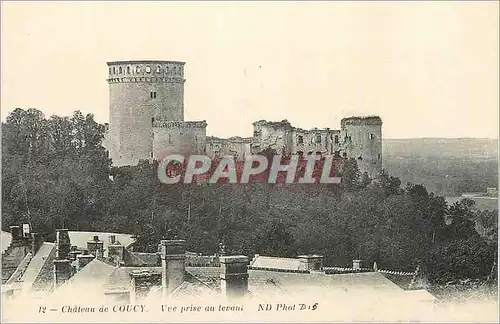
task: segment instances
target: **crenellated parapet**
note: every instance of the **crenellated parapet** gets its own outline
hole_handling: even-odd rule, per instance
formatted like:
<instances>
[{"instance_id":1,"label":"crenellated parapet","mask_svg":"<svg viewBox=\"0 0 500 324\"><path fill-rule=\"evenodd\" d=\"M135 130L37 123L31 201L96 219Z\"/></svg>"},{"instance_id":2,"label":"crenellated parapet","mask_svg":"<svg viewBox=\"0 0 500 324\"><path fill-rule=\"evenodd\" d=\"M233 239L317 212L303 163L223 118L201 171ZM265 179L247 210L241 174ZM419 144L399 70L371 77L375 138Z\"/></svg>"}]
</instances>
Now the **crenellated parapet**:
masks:
<instances>
[{"instance_id":1,"label":"crenellated parapet","mask_svg":"<svg viewBox=\"0 0 500 324\"><path fill-rule=\"evenodd\" d=\"M207 124L205 120L201 121L154 121L153 123L153 127L156 128L177 129L195 128L199 128L202 129L207 127Z\"/></svg>"},{"instance_id":2,"label":"crenellated parapet","mask_svg":"<svg viewBox=\"0 0 500 324\"><path fill-rule=\"evenodd\" d=\"M367 116L363 117L353 117L343 118L341 121L341 127L344 128L345 126L352 125L367 125L380 126L382 125L382 121L380 117L378 116Z\"/></svg>"},{"instance_id":3,"label":"crenellated parapet","mask_svg":"<svg viewBox=\"0 0 500 324\"><path fill-rule=\"evenodd\" d=\"M176 77L170 76L168 77L131 77L111 78L107 79L108 83L152 83L150 84L157 83L165 83L180 84L184 84L186 80L185 79L181 77Z\"/></svg>"},{"instance_id":4,"label":"crenellated parapet","mask_svg":"<svg viewBox=\"0 0 500 324\"><path fill-rule=\"evenodd\" d=\"M140 60L138 61L115 61L107 63L108 69L109 79L129 77L139 78L144 77L162 77L184 78L184 68L185 62L175 61L151 60Z\"/></svg>"}]
</instances>

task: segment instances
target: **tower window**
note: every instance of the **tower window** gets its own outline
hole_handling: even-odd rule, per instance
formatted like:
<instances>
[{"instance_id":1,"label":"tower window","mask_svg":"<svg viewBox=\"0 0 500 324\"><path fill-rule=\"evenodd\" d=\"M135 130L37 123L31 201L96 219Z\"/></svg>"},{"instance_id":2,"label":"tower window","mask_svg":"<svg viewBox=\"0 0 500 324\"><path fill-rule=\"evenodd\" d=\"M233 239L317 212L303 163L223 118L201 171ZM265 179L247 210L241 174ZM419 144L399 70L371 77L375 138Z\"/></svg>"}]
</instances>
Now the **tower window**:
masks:
<instances>
[{"instance_id":1,"label":"tower window","mask_svg":"<svg viewBox=\"0 0 500 324\"><path fill-rule=\"evenodd\" d=\"M158 66L157 67L156 73L161 73L161 68L162 67Z\"/></svg>"},{"instance_id":2,"label":"tower window","mask_svg":"<svg viewBox=\"0 0 500 324\"><path fill-rule=\"evenodd\" d=\"M140 66L137 66L136 69L136 73L140 73Z\"/></svg>"},{"instance_id":3,"label":"tower window","mask_svg":"<svg viewBox=\"0 0 500 324\"><path fill-rule=\"evenodd\" d=\"M369 134L369 139L372 140L375 138L375 135L372 133Z\"/></svg>"},{"instance_id":4,"label":"tower window","mask_svg":"<svg viewBox=\"0 0 500 324\"><path fill-rule=\"evenodd\" d=\"M334 141L337 145L339 142L339 136L337 135L335 135L334 140Z\"/></svg>"},{"instance_id":5,"label":"tower window","mask_svg":"<svg viewBox=\"0 0 500 324\"><path fill-rule=\"evenodd\" d=\"M167 76L169 73L169 68L167 65L165 72L166 71Z\"/></svg>"},{"instance_id":6,"label":"tower window","mask_svg":"<svg viewBox=\"0 0 500 324\"><path fill-rule=\"evenodd\" d=\"M298 137L298 144L303 144L303 137L304 136L300 135Z\"/></svg>"},{"instance_id":7,"label":"tower window","mask_svg":"<svg viewBox=\"0 0 500 324\"><path fill-rule=\"evenodd\" d=\"M122 74L122 67L119 67L119 73Z\"/></svg>"},{"instance_id":8,"label":"tower window","mask_svg":"<svg viewBox=\"0 0 500 324\"><path fill-rule=\"evenodd\" d=\"M110 66L109 70L109 74L113 73L112 72L112 68Z\"/></svg>"},{"instance_id":9,"label":"tower window","mask_svg":"<svg viewBox=\"0 0 500 324\"><path fill-rule=\"evenodd\" d=\"M319 133L317 136L316 134L316 138L315 142L317 143L321 143L321 136Z\"/></svg>"},{"instance_id":10,"label":"tower window","mask_svg":"<svg viewBox=\"0 0 500 324\"><path fill-rule=\"evenodd\" d=\"M130 74L131 70L129 65L127 68L127 74Z\"/></svg>"},{"instance_id":11,"label":"tower window","mask_svg":"<svg viewBox=\"0 0 500 324\"><path fill-rule=\"evenodd\" d=\"M114 66L113 68L113 74L117 73L116 72L116 70Z\"/></svg>"},{"instance_id":12,"label":"tower window","mask_svg":"<svg viewBox=\"0 0 500 324\"><path fill-rule=\"evenodd\" d=\"M146 70L145 68L146 73L151 73L151 67L150 66L146 66Z\"/></svg>"},{"instance_id":13,"label":"tower window","mask_svg":"<svg viewBox=\"0 0 500 324\"><path fill-rule=\"evenodd\" d=\"M157 95L157 92L150 92L150 99L156 99Z\"/></svg>"},{"instance_id":14,"label":"tower window","mask_svg":"<svg viewBox=\"0 0 500 324\"><path fill-rule=\"evenodd\" d=\"M174 67L173 70L173 75L176 75L177 73L176 67Z\"/></svg>"}]
</instances>

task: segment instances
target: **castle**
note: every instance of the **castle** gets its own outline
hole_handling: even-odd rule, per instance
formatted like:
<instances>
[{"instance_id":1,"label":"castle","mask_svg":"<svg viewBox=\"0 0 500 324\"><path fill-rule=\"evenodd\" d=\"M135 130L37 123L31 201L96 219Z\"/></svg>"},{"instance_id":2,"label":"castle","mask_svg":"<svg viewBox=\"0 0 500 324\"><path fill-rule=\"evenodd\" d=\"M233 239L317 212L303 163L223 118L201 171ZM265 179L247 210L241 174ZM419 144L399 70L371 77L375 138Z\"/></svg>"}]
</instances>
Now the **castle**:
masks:
<instances>
[{"instance_id":1,"label":"castle","mask_svg":"<svg viewBox=\"0 0 500 324\"><path fill-rule=\"evenodd\" d=\"M234 137L225 139L207 136L206 131L207 121L184 121L184 62L149 60L147 61L116 61L107 63L109 71L108 81L109 85L110 115L103 144L108 150L114 166L136 165L140 160L159 160L170 154L203 154L213 158L220 156L232 155L241 161L246 156L270 149L282 154L313 154L332 155L348 158L355 158L361 171L374 178L382 171L382 119L377 116L343 118L341 122L341 130L335 130L327 128L306 130L294 127L286 120L275 122L261 120L253 123L253 136L248 138Z\"/></svg>"}]
</instances>

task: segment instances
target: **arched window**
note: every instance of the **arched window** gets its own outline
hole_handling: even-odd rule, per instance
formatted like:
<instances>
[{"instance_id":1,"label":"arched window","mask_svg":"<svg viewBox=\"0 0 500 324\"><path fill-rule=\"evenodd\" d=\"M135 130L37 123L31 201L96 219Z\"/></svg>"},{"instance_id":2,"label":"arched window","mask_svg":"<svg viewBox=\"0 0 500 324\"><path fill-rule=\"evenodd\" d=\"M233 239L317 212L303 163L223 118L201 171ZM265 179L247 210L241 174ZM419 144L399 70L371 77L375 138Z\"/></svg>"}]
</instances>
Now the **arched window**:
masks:
<instances>
[{"instance_id":1,"label":"arched window","mask_svg":"<svg viewBox=\"0 0 500 324\"><path fill-rule=\"evenodd\" d=\"M131 70L129 65L127 68L127 73L130 74Z\"/></svg>"},{"instance_id":2,"label":"arched window","mask_svg":"<svg viewBox=\"0 0 500 324\"><path fill-rule=\"evenodd\" d=\"M112 68L110 66L109 70L109 74L113 73L112 72Z\"/></svg>"},{"instance_id":3,"label":"arched window","mask_svg":"<svg viewBox=\"0 0 500 324\"><path fill-rule=\"evenodd\" d=\"M174 67L173 70L173 75L176 75L177 74L176 67Z\"/></svg>"},{"instance_id":4,"label":"arched window","mask_svg":"<svg viewBox=\"0 0 500 324\"><path fill-rule=\"evenodd\" d=\"M167 65L165 72L166 71L167 76L169 73L169 68Z\"/></svg>"},{"instance_id":5,"label":"arched window","mask_svg":"<svg viewBox=\"0 0 500 324\"><path fill-rule=\"evenodd\" d=\"M339 136L337 135L335 135L334 140L336 144L339 143Z\"/></svg>"},{"instance_id":6,"label":"arched window","mask_svg":"<svg viewBox=\"0 0 500 324\"><path fill-rule=\"evenodd\" d=\"M140 73L140 66L136 66L136 73Z\"/></svg>"},{"instance_id":7,"label":"arched window","mask_svg":"<svg viewBox=\"0 0 500 324\"><path fill-rule=\"evenodd\" d=\"M119 73L122 74L122 67L119 67Z\"/></svg>"},{"instance_id":8,"label":"arched window","mask_svg":"<svg viewBox=\"0 0 500 324\"><path fill-rule=\"evenodd\" d=\"M117 73L116 72L116 70L114 66L113 68L113 74Z\"/></svg>"},{"instance_id":9,"label":"arched window","mask_svg":"<svg viewBox=\"0 0 500 324\"><path fill-rule=\"evenodd\" d=\"M161 73L161 68L162 67L158 66L157 67L156 73Z\"/></svg>"}]
</instances>

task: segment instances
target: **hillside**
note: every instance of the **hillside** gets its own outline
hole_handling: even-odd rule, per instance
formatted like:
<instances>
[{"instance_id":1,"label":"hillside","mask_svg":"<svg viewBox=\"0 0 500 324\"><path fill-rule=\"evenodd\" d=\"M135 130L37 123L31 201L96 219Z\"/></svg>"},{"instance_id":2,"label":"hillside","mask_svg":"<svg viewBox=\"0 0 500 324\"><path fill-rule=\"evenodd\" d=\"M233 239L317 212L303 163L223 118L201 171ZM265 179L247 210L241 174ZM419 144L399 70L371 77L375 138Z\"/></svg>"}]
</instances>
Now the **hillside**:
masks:
<instances>
[{"instance_id":1,"label":"hillside","mask_svg":"<svg viewBox=\"0 0 500 324\"><path fill-rule=\"evenodd\" d=\"M441 195L450 196L459 196L465 192L482 192L488 187L497 187L498 181L498 139L473 139L469 138L457 139L423 138L421 139L386 139L383 143L384 168L392 175L399 177L404 185L409 182L425 185L429 190Z\"/></svg>"},{"instance_id":2,"label":"hillside","mask_svg":"<svg viewBox=\"0 0 500 324\"><path fill-rule=\"evenodd\" d=\"M492 139L458 138L457 139L439 138L422 138L420 139L384 139L383 144L383 149L384 157L388 158L403 157L438 158L452 158L475 159L498 159L498 139Z\"/></svg>"}]
</instances>

